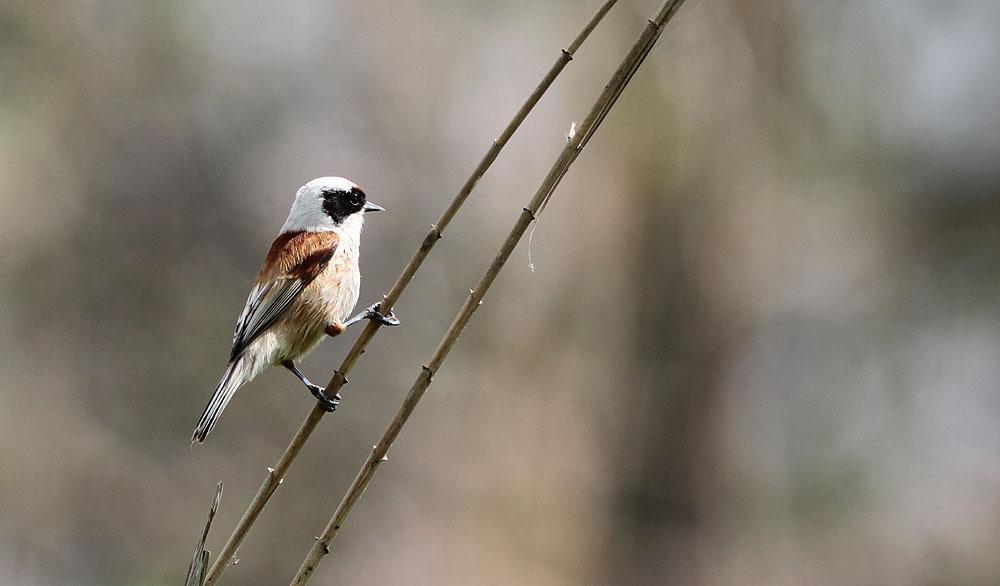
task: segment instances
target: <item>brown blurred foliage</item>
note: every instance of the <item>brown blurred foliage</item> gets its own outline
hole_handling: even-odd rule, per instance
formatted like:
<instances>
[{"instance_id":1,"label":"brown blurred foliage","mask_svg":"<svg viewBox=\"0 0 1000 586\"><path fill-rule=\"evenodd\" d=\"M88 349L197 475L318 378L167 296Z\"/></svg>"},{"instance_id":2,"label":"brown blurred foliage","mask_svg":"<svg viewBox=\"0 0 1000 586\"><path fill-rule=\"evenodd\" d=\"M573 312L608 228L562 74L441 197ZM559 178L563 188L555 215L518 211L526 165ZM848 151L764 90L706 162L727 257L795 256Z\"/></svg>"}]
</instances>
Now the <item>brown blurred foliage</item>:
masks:
<instances>
[{"instance_id":1,"label":"brown blurred foliage","mask_svg":"<svg viewBox=\"0 0 1000 586\"><path fill-rule=\"evenodd\" d=\"M1000 4L986 0L951 3L703 0L687 4L543 214L532 241L533 273L523 246L499 280L354 514L317 581L353 584L693 584L1000 583L1000 296ZM299 184L332 173L358 181L389 213L369 220L364 239L362 303L383 293L495 134L597 4L578 2L132 2L0 3L0 512L0 582L7 584L178 584L182 579L217 480L227 488L208 547L215 550L313 402L287 372L268 372L238 394L205 447L188 448L191 428L223 369L233 325L255 271ZM656 4L622 0L504 153L397 307L404 326L378 336L352 378L341 411L325 420L245 544L225 583L276 584L289 579L442 332L580 116ZM304 363L308 375L324 381L351 343L349 337L327 342Z\"/></svg>"}]
</instances>

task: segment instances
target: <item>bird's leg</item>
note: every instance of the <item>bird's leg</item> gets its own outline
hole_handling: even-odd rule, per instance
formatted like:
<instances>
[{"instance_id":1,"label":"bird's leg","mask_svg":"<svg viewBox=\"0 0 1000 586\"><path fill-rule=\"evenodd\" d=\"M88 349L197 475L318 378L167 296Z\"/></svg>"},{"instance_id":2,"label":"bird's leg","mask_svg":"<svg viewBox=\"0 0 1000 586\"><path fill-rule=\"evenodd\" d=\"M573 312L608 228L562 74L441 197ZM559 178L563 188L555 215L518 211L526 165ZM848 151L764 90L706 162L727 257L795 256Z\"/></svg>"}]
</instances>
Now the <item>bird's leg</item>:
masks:
<instances>
[{"instance_id":1,"label":"bird's leg","mask_svg":"<svg viewBox=\"0 0 1000 586\"><path fill-rule=\"evenodd\" d=\"M281 361L281 365L293 373L310 391L317 400L321 408L328 412L335 411L338 404L341 399L340 394L335 394L333 398L328 397L325 392L325 389L309 381L305 376L296 366L292 360Z\"/></svg>"},{"instance_id":2,"label":"bird's leg","mask_svg":"<svg viewBox=\"0 0 1000 586\"><path fill-rule=\"evenodd\" d=\"M368 319L376 321L386 326L398 326L400 323L391 309L388 316L379 313L380 303L375 303L356 315L352 317L343 323L344 328L364 319Z\"/></svg>"},{"instance_id":3,"label":"bird's leg","mask_svg":"<svg viewBox=\"0 0 1000 586\"><path fill-rule=\"evenodd\" d=\"M336 321L328 325L327 325L324 331L329 337L334 337L340 334L345 330L346 326L338 321Z\"/></svg>"}]
</instances>

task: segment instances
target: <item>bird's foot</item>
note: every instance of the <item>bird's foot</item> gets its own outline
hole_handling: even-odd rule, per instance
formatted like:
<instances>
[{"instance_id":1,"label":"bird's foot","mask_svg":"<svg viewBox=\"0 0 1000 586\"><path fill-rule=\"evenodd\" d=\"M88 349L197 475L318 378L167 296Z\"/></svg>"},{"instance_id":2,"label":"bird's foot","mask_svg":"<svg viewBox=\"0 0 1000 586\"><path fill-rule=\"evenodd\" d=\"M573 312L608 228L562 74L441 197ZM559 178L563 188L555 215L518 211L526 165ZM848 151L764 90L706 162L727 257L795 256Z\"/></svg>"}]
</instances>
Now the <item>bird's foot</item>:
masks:
<instances>
[{"instance_id":1,"label":"bird's foot","mask_svg":"<svg viewBox=\"0 0 1000 586\"><path fill-rule=\"evenodd\" d=\"M384 315L379 311L380 307L380 303L375 303L348 320L343 324L345 328L363 319L367 319L375 321L386 326L398 326L400 323L399 319L395 316L394 311L390 310L388 315Z\"/></svg>"},{"instance_id":2,"label":"bird's foot","mask_svg":"<svg viewBox=\"0 0 1000 586\"><path fill-rule=\"evenodd\" d=\"M324 388L311 383L307 385L311 393L317 400L320 406L324 411L329 412L335 411L341 399L340 393L335 393L332 398L327 395Z\"/></svg>"},{"instance_id":3,"label":"bird's foot","mask_svg":"<svg viewBox=\"0 0 1000 586\"><path fill-rule=\"evenodd\" d=\"M365 318L376 321L386 326L398 326L402 322L395 316L394 312L391 308L388 315L384 315L379 311L381 303L376 303L365 309Z\"/></svg>"}]
</instances>

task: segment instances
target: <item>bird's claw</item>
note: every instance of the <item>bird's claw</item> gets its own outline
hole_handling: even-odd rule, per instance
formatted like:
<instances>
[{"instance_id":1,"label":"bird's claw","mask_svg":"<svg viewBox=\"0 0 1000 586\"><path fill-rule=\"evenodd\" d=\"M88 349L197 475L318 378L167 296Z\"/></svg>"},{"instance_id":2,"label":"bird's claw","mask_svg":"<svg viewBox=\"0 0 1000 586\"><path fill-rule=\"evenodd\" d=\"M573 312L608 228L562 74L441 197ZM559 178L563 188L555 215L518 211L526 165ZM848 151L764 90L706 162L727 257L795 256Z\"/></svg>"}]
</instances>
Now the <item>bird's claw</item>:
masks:
<instances>
[{"instance_id":1,"label":"bird's claw","mask_svg":"<svg viewBox=\"0 0 1000 586\"><path fill-rule=\"evenodd\" d=\"M335 411L341 399L340 393L335 393L332 398L327 395L324 388L314 384L310 384L308 387L313 396L317 399L319 405L324 411L329 412Z\"/></svg>"},{"instance_id":2,"label":"bird's claw","mask_svg":"<svg viewBox=\"0 0 1000 586\"><path fill-rule=\"evenodd\" d=\"M365 310L365 318L376 321L386 326L398 326L401 322L395 315L393 310L391 308L388 315L384 315L379 311L380 307L380 303L376 303Z\"/></svg>"}]
</instances>

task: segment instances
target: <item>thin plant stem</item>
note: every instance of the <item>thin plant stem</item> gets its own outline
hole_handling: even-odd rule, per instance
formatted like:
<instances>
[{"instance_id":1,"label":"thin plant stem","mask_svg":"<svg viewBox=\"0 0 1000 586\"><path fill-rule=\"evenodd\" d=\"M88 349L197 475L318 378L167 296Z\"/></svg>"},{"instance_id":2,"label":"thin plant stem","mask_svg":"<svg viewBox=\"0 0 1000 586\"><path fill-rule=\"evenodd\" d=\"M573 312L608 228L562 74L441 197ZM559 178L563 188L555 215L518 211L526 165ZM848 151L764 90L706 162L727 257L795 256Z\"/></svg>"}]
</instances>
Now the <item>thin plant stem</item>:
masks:
<instances>
[{"instance_id":1,"label":"thin plant stem","mask_svg":"<svg viewBox=\"0 0 1000 586\"><path fill-rule=\"evenodd\" d=\"M205 549L205 544L220 502L223 490L223 483L220 481L217 485L217 490L210 509L207 521L194 553L192 561L189 567L188 574L185 582L185 586L202 586L210 557L210 552Z\"/></svg>"},{"instance_id":2,"label":"thin plant stem","mask_svg":"<svg viewBox=\"0 0 1000 586\"><path fill-rule=\"evenodd\" d=\"M352 509L366 489L381 463L386 460L387 453L471 318L528 227L536 218L569 168L605 118L661 34L665 26L685 0L667 0L655 18L651 19L598 98L576 133L572 135L529 203L523 210L492 262L457 314L426 365L422 369L388 427L363 464L329 522L308 553L291 583L293 586L307 583L324 556L330 553L330 546Z\"/></svg>"},{"instance_id":3,"label":"thin plant stem","mask_svg":"<svg viewBox=\"0 0 1000 586\"><path fill-rule=\"evenodd\" d=\"M617 0L606 0L568 47L562 50L554 63L502 132L494 141L454 198L427 234L383 300L380 309L385 313L392 309L447 227L501 151L534 107ZM271 497L282 482L285 474L326 412L317 404L310 412L273 468L268 468L268 474L213 564L205 581L206 585L214 584L229 565L239 547ZM335 395L348 382L347 377L382 324L370 319L367 325L326 386L328 395Z\"/></svg>"}]
</instances>

